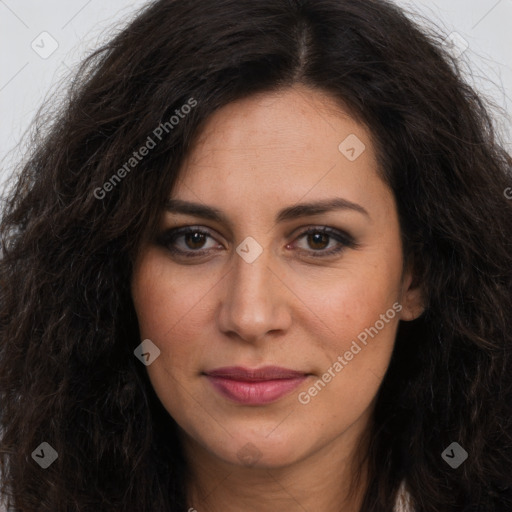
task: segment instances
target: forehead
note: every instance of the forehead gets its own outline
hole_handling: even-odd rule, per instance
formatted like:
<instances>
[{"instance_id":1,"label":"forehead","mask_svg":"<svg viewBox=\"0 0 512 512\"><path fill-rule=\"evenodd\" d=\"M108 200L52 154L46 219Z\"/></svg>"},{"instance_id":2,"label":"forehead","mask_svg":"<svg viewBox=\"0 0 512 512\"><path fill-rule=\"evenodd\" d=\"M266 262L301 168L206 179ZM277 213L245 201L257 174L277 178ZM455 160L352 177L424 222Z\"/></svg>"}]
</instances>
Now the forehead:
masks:
<instances>
[{"instance_id":1,"label":"forehead","mask_svg":"<svg viewBox=\"0 0 512 512\"><path fill-rule=\"evenodd\" d=\"M370 133L365 126L349 115L334 98L322 92L301 87L295 87L275 92L263 93L230 103L216 111L207 121L182 166L180 177L173 195L192 200L202 199L209 202L212 197L221 202L223 198L264 199L267 205L277 201L291 203L296 202L306 195L308 200L320 199L328 195L341 195L356 202L382 194L385 184L381 181Z\"/></svg>"},{"instance_id":2,"label":"forehead","mask_svg":"<svg viewBox=\"0 0 512 512\"><path fill-rule=\"evenodd\" d=\"M197 158L204 156L206 152L214 152L225 149L225 154L235 152L248 156L255 151L270 153L274 150L286 150L297 152L313 151L317 148L322 149L329 146L331 151L338 151L338 144L350 134L358 134L361 139L368 139L370 135L364 126L356 121L340 104L336 99L322 91L296 86L282 90L260 93L228 104L216 111L207 121L196 141L191 156Z\"/></svg>"}]
</instances>

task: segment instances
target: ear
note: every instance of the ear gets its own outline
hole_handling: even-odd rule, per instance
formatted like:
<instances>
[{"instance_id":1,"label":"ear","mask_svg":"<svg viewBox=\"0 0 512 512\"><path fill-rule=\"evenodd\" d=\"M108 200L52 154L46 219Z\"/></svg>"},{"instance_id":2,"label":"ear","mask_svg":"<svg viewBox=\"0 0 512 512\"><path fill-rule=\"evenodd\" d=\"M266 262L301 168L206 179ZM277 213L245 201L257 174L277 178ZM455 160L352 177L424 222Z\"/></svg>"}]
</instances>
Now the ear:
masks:
<instances>
[{"instance_id":1,"label":"ear","mask_svg":"<svg viewBox=\"0 0 512 512\"><path fill-rule=\"evenodd\" d=\"M421 282L416 278L414 265L410 263L406 270L402 281L401 300L402 309L400 313L400 319L406 321L411 321L417 318L425 311L426 305L424 290Z\"/></svg>"}]
</instances>

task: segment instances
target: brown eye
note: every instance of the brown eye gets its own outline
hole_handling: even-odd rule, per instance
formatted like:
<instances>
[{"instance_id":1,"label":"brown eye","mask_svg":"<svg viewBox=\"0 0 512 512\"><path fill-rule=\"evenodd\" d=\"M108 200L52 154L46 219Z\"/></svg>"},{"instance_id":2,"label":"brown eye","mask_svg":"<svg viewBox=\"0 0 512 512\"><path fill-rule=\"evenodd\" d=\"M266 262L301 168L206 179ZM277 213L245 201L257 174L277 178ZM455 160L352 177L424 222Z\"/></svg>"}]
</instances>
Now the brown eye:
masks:
<instances>
[{"instance_id":1,"label":"brown eye","mask_svg":"<svg viewBox=\"0 0 512 512\"><path fill-rule=\"evenodd\" d=\"M337 254L347 248L354 248L358 246L354 239L347 233L325 226L321 227L310 227L299 236L297 240L305 239L307 247L297 247L301 252L305 252L314 257L324 257Z\"/></svg>"},{"instance_id":2,"label":"brown eye","mask_svg":"<svg viewBox=\"0 0 512 512\"><path fill-rule=\"evenodd\" d=\"M204 245L205 241L207 235L201 232L197 232L189 233L182 235L184 239L186 246L191 249L200 249Z\"/></svg>"},{"instance_id":3,"label":"brown eye","mask_svg":"<svg viewBox=\"0 0 512 512\"><path fill-rule=\"evenodd\" d=\"M323 233L315 233L311 234L307 234L307 240L311 248L318 250L324 249L328 246L329 242L329 236Z\"/></svg>"},{"instance_id":4,"label":"brown eye","mask_svg":"<svg viewBox=\"0 0 512 512\"><path fill-rule=\"evenodd\" d=\"M170 251L170 252L179 256L192 257L204 256L208 252L216 246L214 245L206 246L208 239L215 240L209 232L199 228L191 227L186 227L167 231L157 238L157 243Z\"/></svg>"}]
</instances>

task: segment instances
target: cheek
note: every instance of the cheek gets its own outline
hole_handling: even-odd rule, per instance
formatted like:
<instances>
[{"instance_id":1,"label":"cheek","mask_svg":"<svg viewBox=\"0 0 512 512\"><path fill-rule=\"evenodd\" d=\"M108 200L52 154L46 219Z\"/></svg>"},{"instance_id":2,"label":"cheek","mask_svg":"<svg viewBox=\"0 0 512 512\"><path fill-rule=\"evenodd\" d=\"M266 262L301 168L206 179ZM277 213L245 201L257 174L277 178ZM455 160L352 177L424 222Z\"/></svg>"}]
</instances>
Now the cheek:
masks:
<instances>
[{"instance_id":1,"label":"cheek","mask_svg":"<svg viewBox=\"0 0 512 512\"><path fill-rule=\"evenodd\" d=\"M178 385L181 380L190 378L197 369L197 361L203 351L201 334L207 321L204 315L210 314L204 309L209 305L205 295L216 283L204 281L198 287L192 277L193 269L189 272L177 272L167 260L155 251L149 250L134 273L132 284L132 295L139 325L141 339L149 339L160 348L160 356L146 368L156 390L168 388L170 379Z\"/></svg>"},{"instance_id":2,"label":"cheek","mask_svg":"<svg viewBox=\"0 0 512 512\"><path fill-rule=\"evenodd\" d=\"M400 299L400 261L387 264L383 262L379 265L366 259L348 267L341 273L337 273L326 279L316 280L314 286L304 282L301 287L299 281L295 281L295 290L307 307L303 311L306 316L299 320L317 333L316 339L321 342L331 355L349 349L351 342L377 322L383 336L379 337L393 343L394 338L387 327L398 323L398 316L392 305ZM381 324L381 315L386 315L387 310L391 310L385 320L385 328Z\"/></svg>"},{"instance_id":3,"label":"cheek","mask_svg":"<svg viewBox=\"0 0 512 512\"><path fill-rule=\"evenodd\" d=\"M307 290L301 290L302 296L308 299L310 338L316 341L318 355L322 354L316 367L318 377L299 399L300 403L308 402L312 415L321 423L320 418L330 417L336 425L353 420L367 408L376 394L389 365L398 326L400 305L401 254L390 246L386 254L381 251L367 252L362 256L347 261L343 271ZM308 321L302 319L303 324L308 325Z\"/></svg>"},{"instance_id":4,"label":"cheek","mask_svg":"<svg viewBox=\"0 0 512 512\"><path fill-rule=\"evenodd\" d=\"M173 333L180 329L193 328L198 322L198 313L205 294L216 283L202 282L201 287L194 284L192 272L177 272L167 260L155 251L148 252L134 274L132 285L132 295L139 323L141 337L154 338L157 343L173 337Z\"/></svg>"},{"instance_id":5,"label":"cheek","mask_svg":"<svg viewBox=\"0 0 512 512\"><path fill-rule=\"evenodd\" d=\"M180 273L172 272L169 263L154 251L148 250L134 272L131 290L139 326L141 340L149 339L159 347L160 355L146 369L152 387L164 406L174 417L186 423L187 417L181 418L183 411L190 410L190 405L187 401L187 393L180 392L183 388L183 382L190 378L194 360L197 356L193 341L199 337L193 333L198 321L195 307L202 296L191 285L187 286L187 280L180 277ZM193 428L193 424L188 427Z\"/></svg>"},{"instance_id":6,"label":"cheek","mask_svg":"<svg viewBox=\"0 0 512 512\"><path fill-rule=\"evenodd\" d=\"M389 364L393 349L398 323L398 315L395 288L385 288L370 280L365 287L360 281L348 282L342 287L338 287L329 294L329 301L322 302L320 307L322 323L328 326L328 334L316 338L322 357L316 360L317 376L298 398L300 403L307 406L312 422L320 428L324 428L328 417L333 430L351 424L368 408L375 397Z\"/></svg>"},{"instance_id":7,"label":"cheek","mask_svg":"<svg viewBox=\"0 0 512 512\"><path fill-rule=\"evenodd\" d=\"M362 378L361 370L370 371L375 375L383 376L388 365L394 343L398 321L397 311L393 307L394 302L379 288L363 290L357 287L351 288L347 287L343 293L338 293L330 304L322 309L322 321L329 326L329 335L319 339L323 349L324 356L323 361L324 367L319 370L323 373L342 357L343 371L337 372L347 375L353 375L358 382Z\"/></svg>"}]
</instances>

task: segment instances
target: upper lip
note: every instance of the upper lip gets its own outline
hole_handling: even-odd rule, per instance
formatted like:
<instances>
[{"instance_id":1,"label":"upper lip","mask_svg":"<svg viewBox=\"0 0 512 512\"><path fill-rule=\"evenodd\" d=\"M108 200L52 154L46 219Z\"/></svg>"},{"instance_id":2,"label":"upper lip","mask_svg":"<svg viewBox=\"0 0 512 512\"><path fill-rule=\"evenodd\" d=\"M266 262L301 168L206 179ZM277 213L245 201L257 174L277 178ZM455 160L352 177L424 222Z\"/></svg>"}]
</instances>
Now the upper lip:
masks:
<instances>
[{"instance_id":1,"label":"upper lip","mask_svg":"<svg viewBox=\"0 0 512 512\"><path fill-rule=\"evenodd\" d=\"M259 381L285 379L290 379L304 376L308 373L292 370L287 368L275 366L269 366L253 369L237 366L230 367L224 367L205 372L208 376L221 377L234 380L255 381Z\"/></svg>"}]
</instances>

